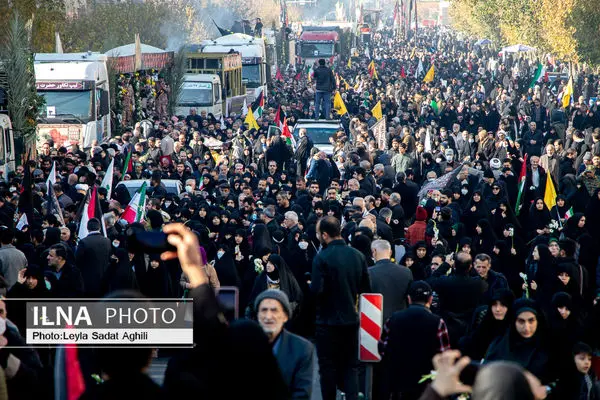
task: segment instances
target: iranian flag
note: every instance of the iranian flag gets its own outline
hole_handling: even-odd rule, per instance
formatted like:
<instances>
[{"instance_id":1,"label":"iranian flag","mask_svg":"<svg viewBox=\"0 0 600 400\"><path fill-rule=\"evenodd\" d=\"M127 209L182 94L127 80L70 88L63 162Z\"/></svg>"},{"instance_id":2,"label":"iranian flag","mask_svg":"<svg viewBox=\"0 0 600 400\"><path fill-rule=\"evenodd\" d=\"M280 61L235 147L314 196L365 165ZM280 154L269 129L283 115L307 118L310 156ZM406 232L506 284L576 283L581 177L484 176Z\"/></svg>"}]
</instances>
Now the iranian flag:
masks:
<instances>
[{"instance_id":1,"label":"iranian flag","mask_svg":"<svg viewBox=\"0 0 600 400\"><path fill-rule=\"evenodd\" d=\"M526 168L527 158L527 153L524 157L518 182L518 188L519 186L517 201L515 207L517 217L518 216L520 212L522 199L523 197L524 190L526 178L526 174L527 166Z\"/></svg>"},{"instance_id":2,"label":"iranian flag","mask_svg":"<svg viewBox=\"0 0 600 400\"><path fill-rule=\"evenodd\" d=\"M101 187L106 188L107 192L107 197L106 195L107 201L111 199L114 168L114 158L113 158L107 169L107 170L101 184Z\"/></svg>"},{"instance_id":3,"label":"iranian flag","mask_svg":"<svg viewBox=\"0 0 600 400\"><path fill-rule=\"evenodd\" d=\"M107 236L106 233L100 201L97 195L97 187L95 186L89 189L82 205L79 211L79 219L80 223L78 233L78 238L80 240L88 236L89 232L87 226L88 222L93 218L98 219L101 223L101 229L104 236Z\"/></svg>"},{"instance_id":4,"label":"iranian flag","mask_svg":"<svg viewBox=\"0 0 600 400\"><path fill-rule=\"evenodd\" d=\"M574 211L572 207L570 207L570 208L565 214L565 219L567 220L574 215Z\"/></svg>"},{"instance_id":5,"label":"iranian flag","mask_svg":"<svg viewBox=\"0 0 600 400\"><path fill-rule=\"evenodd\" d=\"M125 175L133 170L133 167L131 157L133 151L129 151L127 154L123 167L121 180L123 180L125 176Z\"/></svg>"},{"instance_id":6,"label":"iranian flag","mask_svg":"<svg viewBox=\"0 0 600 400\"><path fill-rule=\"evenodd\" d=\"M264 94L262 90L261 90L259 95L256 99L251 105L255 119L262 117L264 106Z\"/></svg>"},{"instance_id":7,"label":"iranian flag","mask_svg":"<svg viewBox=\"0 0 600 400\"><path fill-rule=\"evenodd\" d=\"M546 69L543 65L542 63L538 63L537 66L536 70L533 77L529 87L532 88L541 80L545 78L546 73Z\"/></svg>"},{"instance_id":8,"label":"iranian flag","mask_svg":"<svg viewBox=\"0 0 600 400\"><path fill-rule=\"evenodd\" d=\"M145 213L146 193L146 182L144 182L140 188L136 192L134 196L126 208L121 216L121 218L125 220L129 223L140 222L143 218Z\"/></svg>"}]
</instances>

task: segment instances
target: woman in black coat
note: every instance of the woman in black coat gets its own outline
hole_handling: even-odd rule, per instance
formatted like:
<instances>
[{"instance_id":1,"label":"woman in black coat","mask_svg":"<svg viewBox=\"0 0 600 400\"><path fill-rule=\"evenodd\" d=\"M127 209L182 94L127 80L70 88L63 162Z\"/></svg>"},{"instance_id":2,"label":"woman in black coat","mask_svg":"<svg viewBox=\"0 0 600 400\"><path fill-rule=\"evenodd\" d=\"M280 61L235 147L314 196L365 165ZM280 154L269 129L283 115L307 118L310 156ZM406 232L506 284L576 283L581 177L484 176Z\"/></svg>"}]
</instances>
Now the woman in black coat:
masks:
<instances>
[{"instance_id":1,"label":"woman in black coat","mask_svg":"<svg viewBox=\"0 0 600 400\"><path fill-rule=\"evenodd\" d=\"M550 359L544 345L543 328L543 319L542 314L534 301L527 299L519 299L514 304L514 313L510 321L510 325L507 331L504 335L497 338L492 342L485 357L485 362L496 361L506 361L515 362L535 375L544 384L549 383L551 376L551 368L549 364Z\"/></svg>"},{"instance_id":2,"label":"woman in black coat","mask_svg":"<svg viewBox=\"0 0 600 400\"><path fill-rule=\"evenodd\" d=\"M466 234L472 238L476 233L476 226L478 222L482 219L489 218L489 212L488 208L483 199L481 191L477 190L474 191L471 199L468 204L463 213L462 220L464 222L466 230Z\"/></svg>"},{"instance_id":3,"label":"woman in black coat","mask_svg":"<svg viewBox=\"0 0 600 400\"><path fill-rule=\"evenodd\" d=\"M530 208L527 220L526 228L528 237L530 239L538 235L543 235L547 233L547 225L551 222L551 218L550 213L544 202L544 198L538 197L534 201Z\"/></svg>"},{"instance_id":4,"label":"woman in black coat","mask_svg":"<svg viewBox=\"0 0 600 400\"><path fill-rule=\"evenodd\" d=\"M254 316L256 310L254 310L254 301L259 294L268 289L277 289L285 292L288 296L292 309L292 316L296 309L301 305L303 298L303 293L298 283L293 274L281 256L275 254L271 254L263 270L256 279L250 297L248 306L246 310L246 315L250 317Z\"/></svg>"},{"instance_id":5,"label":"woman in black coat","mask_svg":"<svg viewBox=\"0 0 600 400\"><path fill-rule=\"evenodd\" d=\"M527 284L530 297L535 298L542 309L547 309L554 292L553 287L553 283L556 278L556 271L555 260L546 244L539 244L534 247L526 263Z\"/></svg>"},{"instance_id":6,"label":"woman in black coat","mask_svg":"<svg viewBox=\"0 0 600 400\"><path fill-rule=\"evenodd\" d=\"M476 234L473 238L473 245L474 253L477 254L483 253L488 254L492 254L493 248L495 244L497 239L493 229L488 219L482 219L477 222L476 229Z\"/></svg>"},{"instance_id":7,"label":"woman in black coat","mask_svg":"<svg viewBox=\"0 0 600 400\"><path fill-rule=\"evenodd\" d=\"M510 314L514 299L513 293L507 289L500 289L494 293L486 309L479 308L475 311L471 328L469 334L464 337L460 341L461 352L474 360L480 360L484 357L489 346L495 338L504 334L509 326Z\"/></svg>"}]
</instances>

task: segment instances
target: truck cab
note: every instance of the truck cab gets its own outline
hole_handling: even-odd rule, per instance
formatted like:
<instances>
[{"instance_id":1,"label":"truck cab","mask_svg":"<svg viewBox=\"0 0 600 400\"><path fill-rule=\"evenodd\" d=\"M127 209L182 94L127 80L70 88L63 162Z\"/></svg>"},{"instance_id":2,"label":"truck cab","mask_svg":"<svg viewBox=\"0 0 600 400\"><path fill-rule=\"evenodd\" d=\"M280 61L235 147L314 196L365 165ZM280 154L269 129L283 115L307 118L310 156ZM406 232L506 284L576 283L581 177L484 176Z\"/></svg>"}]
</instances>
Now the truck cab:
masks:
<instances>
[{"instance_id":1,"label":"truck cab","mask_svg":"<svg viewBox=\"0 0 600 400\"><path fill-rule=\"evenodd\" d=\"M190 108L196 108L197 112L204 111L213 114L218 121L223 114L223 107L224 99L221 82L219 76L215 74L185 74L180 94L175 111L177 115L188 115Z\"/></svg>"},{"instance_id":2,"label":"truck cab","mask_svg":"<svg viewBox=\"0 0 600 400\"><path fill-rule=\"evenodd\" d=\"M109 84L106 64L107 56L99 53L86 52L88 53L39 53L35 55L34 65L37 93L45 98L45 107L38 121L37 136L37 147L41 148L43 144L51 140L57 146L69 147L76 145L83 149L90 148L94 141L101 143L106 141L110 136L110 107Z\"/></svg>"},{"instance_id":3,"label":"truck cab","mask_svg":"<svg viewBox=\"0 0 600 400\"><path fill-rule=\"evenodd\" d=\"M268 79L267 68L267 62L265 43L264 39L240 33L235 33L217 38L213 40L206 40L201 43L203 53L227 53L232 50L240 53L242 58L242 78L246 88L247 102L253 102L262 90L266 96Z\"/></svg>"},{"instance_id":4,"label":"truck cab","mask_svg":"<svg viewBox=\"0 0 600 400\"><path fill-rule=\"evenodd\" d=\"M327 27L320 27L320 30L309 30L305 27L297 43L297 64L302 64L312 66L317 60L322 58L328 60L333 59L335 60L339 58L340 48L340 39L339 34L336 30L331 30Z\"/></svg>"}]
</instances>

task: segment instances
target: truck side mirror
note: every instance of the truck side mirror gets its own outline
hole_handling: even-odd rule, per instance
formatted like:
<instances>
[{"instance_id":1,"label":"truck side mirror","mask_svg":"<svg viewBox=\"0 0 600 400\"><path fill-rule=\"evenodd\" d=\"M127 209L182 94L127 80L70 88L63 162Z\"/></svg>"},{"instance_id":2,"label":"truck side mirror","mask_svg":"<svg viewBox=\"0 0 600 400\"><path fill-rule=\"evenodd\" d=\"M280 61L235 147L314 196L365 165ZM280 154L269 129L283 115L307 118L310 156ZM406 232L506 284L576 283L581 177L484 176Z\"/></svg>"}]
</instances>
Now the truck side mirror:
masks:
<instances>
[{"instance_id":1,"label":"truck side mirror","mask_svg":"<svg viewBox=\"0 0 600 400\"><path fill-rule=\"evenodd\" d=\"M110 111L109 106L109 96L108 91L104 90L102 90L100 94L100 108L99 113L100 111L100 116L108 115Z\"/></svg>"}]
</instances>

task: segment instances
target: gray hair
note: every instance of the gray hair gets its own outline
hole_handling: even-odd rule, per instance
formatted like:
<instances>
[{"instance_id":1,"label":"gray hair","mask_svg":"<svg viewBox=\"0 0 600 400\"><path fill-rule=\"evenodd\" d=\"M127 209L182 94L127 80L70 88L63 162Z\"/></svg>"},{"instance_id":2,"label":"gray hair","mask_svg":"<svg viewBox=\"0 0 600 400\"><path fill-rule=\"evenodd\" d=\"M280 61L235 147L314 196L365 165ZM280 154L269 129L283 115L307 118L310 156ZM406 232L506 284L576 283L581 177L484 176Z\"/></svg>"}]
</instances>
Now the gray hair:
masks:
<instances>
[{"instance_id":1,"label":"gray hair","mask_svg":"<svg viewBox=\"0 0 600 400\"><path fill-rule=\"evenodd\" d=\"M292 211L289 211L284 214L284 217L296 223L298 222L298 216L296 212Z\"/></svg>"},{"instance_id":2,"label":"gray hair","mask_svg":"<svg viewBox=\"0 0 600 400\"><path fill-rule=\"evenodd\" d=\"M374 249L381 252L391 252L391 247L390 243L386 240L378 239L379 240L375 240L371 243L371 247L372 251Z\"/></svg>"},{"instance_id":3,"label":"gray hair","mask_svg":"<svg viewBox=\"0 0 600 400\"><path fill-rule=\"evenodd\" d=\"M384 219L391 218L392 214L392 210L390 208L384 207L379 212L380 217Z\"/></svg>"},{"instance_id":4,"label":"gray hair","mask_svg":"<svg viewBox=\"0 0 600 400\"><path fill-rule=\"evenodd\" d=\"M399 204L401 202L401 198L400 194L396 193L392 193L390 196L390 202L393 202L395 204Z\"/></svg>"},{"instance_id":5,"label":"gray hair","mask_svg":"<svg viewBox=\"0 0 600 400\"><path fill-rule=\"evenodd\" d=\"M374 171L384 171L385 168L383 164L379 163L380 164L376 164L373 168Z\"/></svg>"},{"instance_id":6,"label":"gray hair","mask_svg":"<svg viewBox=\"0 0 600 400\"><path fill-rule=\"evenodd\" d=\"M365 171L366 171L370 170L371 166L371 163L369 161L365 160L364 160L360 162L359 166L365 169Z\"/></svg>"}]
</instances>

